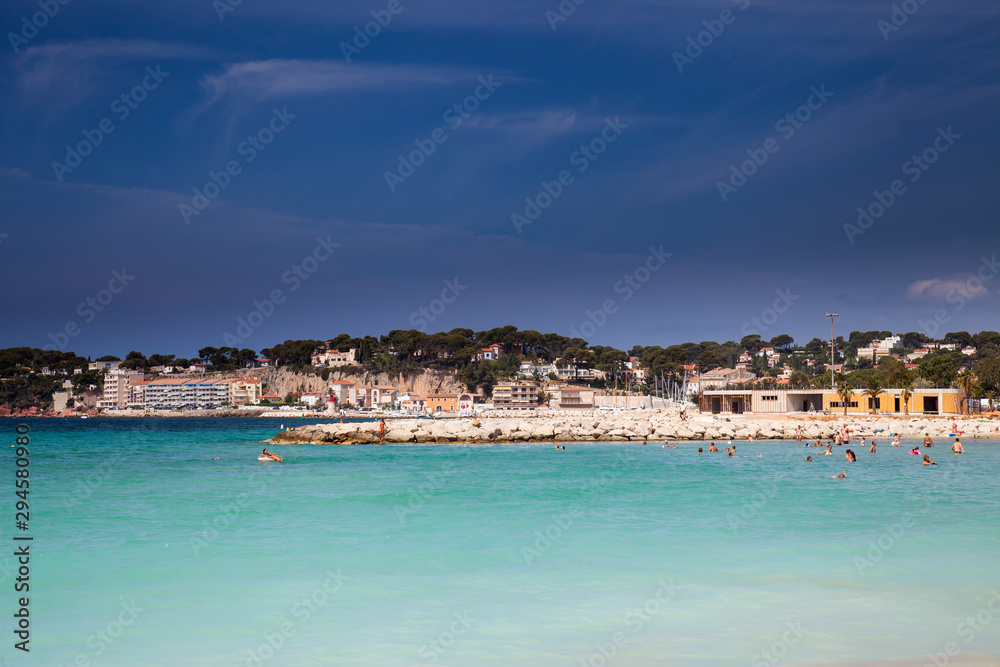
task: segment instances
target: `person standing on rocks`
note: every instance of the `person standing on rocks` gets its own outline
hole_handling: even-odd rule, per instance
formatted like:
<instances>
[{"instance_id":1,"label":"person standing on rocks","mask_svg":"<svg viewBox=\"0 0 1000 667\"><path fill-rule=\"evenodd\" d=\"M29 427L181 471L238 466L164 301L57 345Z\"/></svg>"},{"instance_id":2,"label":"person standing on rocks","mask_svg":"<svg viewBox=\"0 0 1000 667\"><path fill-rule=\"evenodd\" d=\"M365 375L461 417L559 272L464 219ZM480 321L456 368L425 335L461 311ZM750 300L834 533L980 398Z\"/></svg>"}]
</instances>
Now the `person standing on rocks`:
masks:
<instances>
[{"instance_id":1,"label":"person standing on rocks","mask_svg":"<svg viewBox=\"0 0 1000 667\"><path fill-rule=\"evenodd\" d=\"M379 433L380 445L384 440L386 427L385 420L381 419L379 427Z\"/></svg>"}]
</instances>

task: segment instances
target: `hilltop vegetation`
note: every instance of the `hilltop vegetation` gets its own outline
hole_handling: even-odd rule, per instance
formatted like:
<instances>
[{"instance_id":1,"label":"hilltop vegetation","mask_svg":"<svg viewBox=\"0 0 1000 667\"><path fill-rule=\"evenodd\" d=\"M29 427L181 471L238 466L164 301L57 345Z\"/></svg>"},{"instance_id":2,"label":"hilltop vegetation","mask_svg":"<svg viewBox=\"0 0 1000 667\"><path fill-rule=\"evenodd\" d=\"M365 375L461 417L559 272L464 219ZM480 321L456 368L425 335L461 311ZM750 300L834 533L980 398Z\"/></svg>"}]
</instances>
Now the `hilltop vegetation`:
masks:
<instances>
[{"instance_id":1,"label":"hilltop vegetation","mask_svg":"<svg viewBox=\"0 0 1000 667\"><path fill-rule=\"evenodd\" d=\"M761 382L802 387L830 387L830 342L815 338L801 345L785 333L764 341L759 335L744 336L740 341L684 343L667 346L634 346L627 350L590 344L584 339L506 326L478 332L464 328L430 334L415 330L393 330L380 337L353 337L345 332L329 339L288 340L259 351L229 347L202 347L193 358L130 351L121 362L121 367L148 372L165 368L180 373L194 362L207 364L207 371L236 371L253 367L260 356L291 371L319 375L326 381L334 369L314 367L310 356L323 349L356 350L356 365L337 369L344 374L412 378L430 370L452 372L468 389L490 394L495 383L518 375L522 361L553 363L560 368L594 369L601 372L587 383L598 388L611 385L625 373L630 358L635 358L647 379L643 383L630 376L636 389L650 393L661 381L682 379L687 375L743 365ZM875 364L857 351L893 335L890 331L854 331L845 339L839 336L834 343L838 384L863 389L877 387L961 386L972 396L995 399L1000 388L1000 332L951 332L937 341L917 332L899 334L898 346ZM68 378L76 389L100 385L103 372L88 370L89 360L75 354L24 347L0 350L0 403L17 409L48 406L52 393ZM477 360L477 351L492 345L500 346L497 359ZM905 361L916 349L932 348L911 367ZM108 355L97 360L119 361L119 357Z\"/></svg>"}]
</instances>

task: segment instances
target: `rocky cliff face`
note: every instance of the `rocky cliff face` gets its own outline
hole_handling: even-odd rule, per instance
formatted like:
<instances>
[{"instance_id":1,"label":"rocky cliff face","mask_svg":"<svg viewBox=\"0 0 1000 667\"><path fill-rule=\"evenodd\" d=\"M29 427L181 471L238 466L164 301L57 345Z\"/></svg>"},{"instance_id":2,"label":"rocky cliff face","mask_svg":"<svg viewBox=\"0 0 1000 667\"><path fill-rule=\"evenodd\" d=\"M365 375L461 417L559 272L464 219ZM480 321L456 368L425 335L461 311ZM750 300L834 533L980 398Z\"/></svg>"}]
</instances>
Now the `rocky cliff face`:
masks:
<instances>
[{"instance_id":1,"label":"rocky cliff face","mask_svg":"<svg viewBox=\"0 0 1000 667\"><path fill-rule=\"evenodd\" d=\"M429 371L417 376L397 376L348 373L333 368L328 380L324 381L320 376L309 373L295 373L283 367L252 369L208 375L212 377L260 377L264 382L264 393L283 395L290 393L302 393L326 391L331 381L346 380L361 385L391 385L402 391L415 392L422 396L435 393L461 393L467 391L464 385L451 373L439 371Z\"/></svg>"}]
</instances>

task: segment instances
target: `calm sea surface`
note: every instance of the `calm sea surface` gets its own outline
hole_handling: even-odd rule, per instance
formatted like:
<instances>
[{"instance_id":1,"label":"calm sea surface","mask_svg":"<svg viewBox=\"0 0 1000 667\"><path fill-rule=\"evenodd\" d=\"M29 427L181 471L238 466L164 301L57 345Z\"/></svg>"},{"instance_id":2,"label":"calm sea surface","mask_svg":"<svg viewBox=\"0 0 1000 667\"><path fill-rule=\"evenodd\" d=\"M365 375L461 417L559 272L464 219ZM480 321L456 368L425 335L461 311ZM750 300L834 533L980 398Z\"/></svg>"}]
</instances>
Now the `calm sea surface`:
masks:
<instances>
[{"instance_id":1,"label":"calm sea surface","mask_svg":"<svg viewBox=\"0 0 1000 667\"><path fill-rule=\"evenodd\" d=\"M925 469L908 451L879 438L878 453L859 452L855 463L791 442L738 443L737 457L696 452L701 442L669 450L653 444L572 444L558 452L550 445L273 446L287 461L263 465L255 458L281 419L100 419L0 420L0 451L5 451L0 515L8 547L0 558L4 665L207 665L252 667L342 665L570 666L819 664L855 660L922 658L952 646L963 653L1000 654L1000 441L963 440L968 454L952 456L944 436L928 452L940 465ZM11 627L17 572L13 536L30 534L31 654L16 651ZM15 529L14 440L16 423L30 424L30 530ZM847 469L848 479L828 478Z\"/></svg>"}]
</instances>

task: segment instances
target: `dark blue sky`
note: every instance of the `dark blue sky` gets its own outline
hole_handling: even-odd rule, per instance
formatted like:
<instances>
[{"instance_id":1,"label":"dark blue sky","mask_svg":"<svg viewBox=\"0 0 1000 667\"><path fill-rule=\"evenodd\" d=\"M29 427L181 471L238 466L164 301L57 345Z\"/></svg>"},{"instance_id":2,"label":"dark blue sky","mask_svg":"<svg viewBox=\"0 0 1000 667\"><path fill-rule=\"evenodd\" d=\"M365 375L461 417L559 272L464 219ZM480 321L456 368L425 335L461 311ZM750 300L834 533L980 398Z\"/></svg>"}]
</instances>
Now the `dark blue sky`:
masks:
<instances>
[{"instance_id":1,"label":"dark blue sky","mask_svg":"<svg viewBox=\"0 0 1000 667\"><path fill-rule=\"evenodd\" d=\"M9 2L2 18L0 196L0 347L56 345L87 355L163 352L187 356L232 334L256 350L283 340L383 333L391 329L515 326L559 333L583 332L591 343L624 347L790 333L799 341L828 336L827 311L839 312L838 330L938 331L997 329L1000 274L989 260L999 254L1000 5L986 2L911 0L904 16L889 2L829 0L696 2L692 0L588 0L557 22L557 0L484 3L453 0L243 2L218 16L225 0L177 0L168 4L71 0L49 19L35 2ZM387 25L345 57L344 50L375 11ZM875 191L888 206L881 216L857 228L858 206L880 213ZM278 289L279 305L264 303Z\"/></svg>"}]
</instances>

